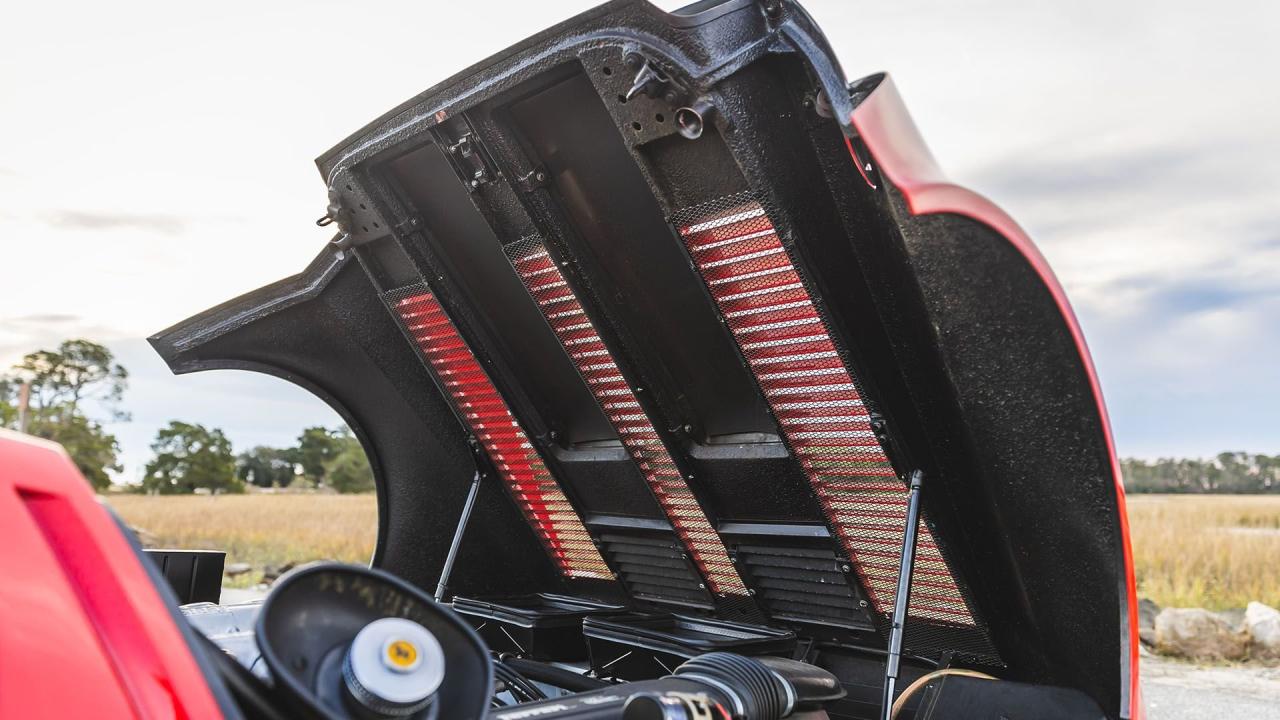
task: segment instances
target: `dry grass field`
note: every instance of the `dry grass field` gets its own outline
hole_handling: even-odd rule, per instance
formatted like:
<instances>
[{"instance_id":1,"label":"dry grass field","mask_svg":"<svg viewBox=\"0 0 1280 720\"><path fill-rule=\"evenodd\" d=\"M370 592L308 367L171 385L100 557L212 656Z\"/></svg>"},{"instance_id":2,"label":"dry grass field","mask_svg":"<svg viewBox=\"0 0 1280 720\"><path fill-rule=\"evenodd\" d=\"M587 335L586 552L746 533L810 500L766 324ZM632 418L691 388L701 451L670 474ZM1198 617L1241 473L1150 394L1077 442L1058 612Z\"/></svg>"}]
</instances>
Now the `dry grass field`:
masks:
<instances>
[{"instance_id":1,"label":"dry grass field","mask_svg":"<svg viewBox=\"0 0 1280 720\"><path fill-rule=\"evenodd\" d=\"M264 567L323 559L368 563L376 540L377 512L375 495L267 494L215 496L168 496L112 495L107 500L129 525L143 530L150 536L145 539L159 547L226 550L228 564L242 562L251 564L255 571L237 578L228 585L249 585L257 582Z\"/></svg>"},{"instance_id":2,"label":"dry grass field","mask_svg":"<svg viewBox=\"0 0 1280 720\"><path fill-rule=\"evenodd\" d=\"M1139 592L1162 606L1199 607L1216 610L1244 607L1249 601L1259 601L1274 606L1280 605L1280 496L1196 495L1128 495L1128 504Z\"/></svg>"},{"instance_id":3,"label":"dry grass field","mask_svg":"<svg viewBox=\"0 0 1280 720\"><path fill-rule=\"evenodd\" d=\"M1216 609L1240 608L1253 599L1280 607L1280 496L1129 495L1129 508L1140 593L1162 605ZM371 556L376 530L376 503L373 495L285 495L270 495L149 497L132 495L110 496L109 501L130 525L146 530L158 546L227 550L229 563L247 562L256 570L235 580L237 585L256 583L264 566L321 559L364 562Z\"/></svg>"}]
</instances>

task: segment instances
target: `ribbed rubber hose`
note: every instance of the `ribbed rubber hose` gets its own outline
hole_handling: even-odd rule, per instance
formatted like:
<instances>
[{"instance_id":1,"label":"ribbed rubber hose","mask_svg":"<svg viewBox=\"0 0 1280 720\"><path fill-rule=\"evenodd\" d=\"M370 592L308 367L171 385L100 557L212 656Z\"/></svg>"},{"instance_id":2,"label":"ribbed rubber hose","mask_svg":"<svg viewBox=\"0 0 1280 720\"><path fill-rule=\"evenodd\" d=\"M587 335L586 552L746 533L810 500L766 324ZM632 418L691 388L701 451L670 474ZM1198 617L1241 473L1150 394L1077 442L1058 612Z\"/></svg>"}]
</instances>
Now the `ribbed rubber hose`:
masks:
<instances>
[{"instance_id":1,"label":"ribbed rubber hose","mask_svg":"<svg viewBox=\"0 0 1280 720\"><path fill-rule=\"evenodd\" d=\"M684 663L675 670L674 676L697 680L709 680L711 685L729 693L735 704L735 716L759 720L778 720L792 709L794 690L768 667L753 658L722 652L716 652L698 656Z\"/></svg>"}]
</instances>

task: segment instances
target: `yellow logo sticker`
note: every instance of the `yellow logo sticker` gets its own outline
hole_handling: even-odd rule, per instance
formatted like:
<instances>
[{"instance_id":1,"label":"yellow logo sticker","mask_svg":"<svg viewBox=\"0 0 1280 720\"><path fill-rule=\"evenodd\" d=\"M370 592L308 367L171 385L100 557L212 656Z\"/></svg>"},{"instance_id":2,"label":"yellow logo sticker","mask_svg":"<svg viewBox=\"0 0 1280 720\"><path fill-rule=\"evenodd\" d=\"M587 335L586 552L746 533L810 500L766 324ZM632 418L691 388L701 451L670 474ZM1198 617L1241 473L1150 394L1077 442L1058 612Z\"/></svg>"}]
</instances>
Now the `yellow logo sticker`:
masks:
<instances>
[{"instance_id":1,"label":"yellow logo sticker","mask_svg":"<svg viewBox=\"0 0 1280 720\"><path fill-rule=\"evenodd\" d=\"M399 668L409 668L415 664L418 658L418 648L412 642L405 640L395 640L388 645L386 652L388 662Z\"/></svg>"}]
</instances>

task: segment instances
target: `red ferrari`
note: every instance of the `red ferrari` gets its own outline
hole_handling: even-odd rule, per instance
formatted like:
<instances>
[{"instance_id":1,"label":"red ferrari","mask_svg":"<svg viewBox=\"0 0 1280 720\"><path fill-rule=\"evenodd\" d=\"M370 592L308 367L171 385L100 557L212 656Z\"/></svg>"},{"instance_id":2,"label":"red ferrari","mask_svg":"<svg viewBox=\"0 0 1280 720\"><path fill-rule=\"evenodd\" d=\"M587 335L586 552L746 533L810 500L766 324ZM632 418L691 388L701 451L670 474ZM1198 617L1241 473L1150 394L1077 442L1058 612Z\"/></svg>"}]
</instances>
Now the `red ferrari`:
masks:
<instances>
[{"instance_id":1,"label":"red ferrari","mask_svg":"<svg viewBox=\"0 0 1280 720\"><path fill-rule=\"evenodd\" d=\"M150 338L174 373L233 368L273 374L316 393L342 415L363 444L377 480L379 529L371 568L321 563L286 574L260 603L190 603L211 568L145 557L56 447L0 435L0 717L49 717L586 720L1140 718L1134 575L1115 451L1091 358L1061 287L1019 225L987 200L944 179L886 74L849 81L813 20L791 0L705 0L668 14L640 0L617 0L566 21L446 80L373 121L318 158L333 239L302 272L206 311Z\"/></svg>"}]
</instances>

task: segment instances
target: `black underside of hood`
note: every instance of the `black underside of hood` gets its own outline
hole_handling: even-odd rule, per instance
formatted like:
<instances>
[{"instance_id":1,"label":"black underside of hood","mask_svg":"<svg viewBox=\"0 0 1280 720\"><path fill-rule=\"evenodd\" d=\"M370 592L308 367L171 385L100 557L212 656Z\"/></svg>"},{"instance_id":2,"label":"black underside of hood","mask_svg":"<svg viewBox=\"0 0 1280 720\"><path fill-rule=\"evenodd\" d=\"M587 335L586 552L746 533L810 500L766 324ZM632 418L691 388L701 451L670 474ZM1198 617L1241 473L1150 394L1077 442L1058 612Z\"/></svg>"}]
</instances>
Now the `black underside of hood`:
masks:
<instances>
[{"instance_id":1,"label":"black underside of hood","mask_svg":"<svg viewBox=\"0 0 1280 720\"><path fill-rule=\"evenodd\" d=\"M273 374L312 390L340 412L364 444L378 480L380 519L376 564L424 587L434 587L470 480L477 470L487 476L453 576L453 591L475 597L546 591L788 628L830 647L881 648L902 530L903 477L922 470L924 521L907 634L911 654L1000 671L1004 677L1084 689L1112 716L1120 713L1128 650L1123 535L1107 432L1082 351L1043 276L1003 234L977 220L947 211L913 216L901 189L881 173L847 119L878 79L848 87L824 40L798 6L707 2L673 15L627 0L610 4L565 22L451 78L378 119L318 159L339 233L304 272L193 317L151 338L175 373L234 367Z\"/></svg>"}]
</instances>

